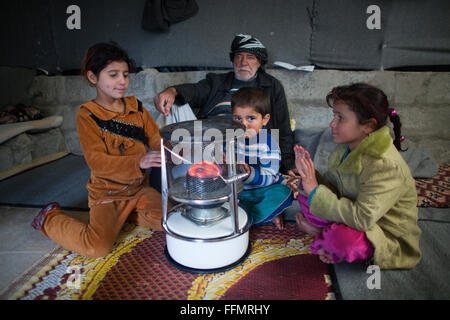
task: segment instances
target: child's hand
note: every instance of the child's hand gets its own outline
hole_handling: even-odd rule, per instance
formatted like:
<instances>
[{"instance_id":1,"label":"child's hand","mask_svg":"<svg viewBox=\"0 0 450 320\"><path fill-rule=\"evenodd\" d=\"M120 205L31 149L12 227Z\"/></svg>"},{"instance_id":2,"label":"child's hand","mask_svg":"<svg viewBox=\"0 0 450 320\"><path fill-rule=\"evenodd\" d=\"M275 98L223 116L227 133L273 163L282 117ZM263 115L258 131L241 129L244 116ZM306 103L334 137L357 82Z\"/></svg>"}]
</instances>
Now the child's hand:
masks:
<instances>
[{"instance_id":1,"label":"child's hand","mask_svg":"<svg viewBox=\"0 0 450 320\"><path fill-rule=\"evenodd\" d=\"M244 173L244 172L248 174L250 174L250 169L248 165L249 164L243 163L239 163L237 164L239 168L238 173Z\"/></svg>"},{"instance_id":2,"label":"child's hand","mask_svg":"<svg viewBox=\"0 0 450 320\"><path fill-rule=\"evenodd\" d=\"M303 169L302 164L302 159L310 158L310 155L308 151L302 147L298 145L295 145L294 147L295 159L296 171L297 171L299 175L300 173Z\"/></svg>"},{"instance_id":3,"label":"child's hand","mask_svg":"<svg viewBox=\"0 0 450 320\"><path fill-rule=\"evenodd\" d=\"M293 177L297 177L298 175L298 171L295 167L294 169L292 169L287 172L288 176Z\"/></svg>"},{"instance_id":4,"label":"child's hand","mask_svg":"<svg viewBox=\"0 0 450 320\"><path fill-rule=\"evenodd\" d=\"M149 151L149 152L142 156L140 160L140 168L143 169L147 169L151 167L161 167L161 152L159 151Z\"/></svg>"},{"instance_id":5,"label":"child's hand","mask_svg":"<svg viewBox=\"0 0 450 320\"><path fill-rule=\"evenodd\" d=\"M296 169L299 174L302 168L301 159L303 159L307 156L306 155L307 152L309 157L309 154L307 150L302 147L298 145L295 145L294 147L295 161Z\"/></svg>"},{"instance_id":6,"label":"child's hand","mask_svg":"<svg viewBox=\"0 0 450 320\"><path fill-rule=\"evenodd\" d=\"M299 187L299 183L300 177L297 169L296 168L288 171L288 175L283 177L287 180L286 182L287 186L294 192L297 192Z\"/></svg>"},{"instance_id":7,"label":"child's hand","mask_svg":"<svg viewBox=\"0 0 450 320\"><path fill-rule=\"evenodd\" d=\"M314 164L310 156L309 152L302 147L298 145L294 146L295 160L296 167L302 179L302 183L304 191L309 195L312 191L318 184L315 174L315 169Z\"/></svg>"}]
</instances>

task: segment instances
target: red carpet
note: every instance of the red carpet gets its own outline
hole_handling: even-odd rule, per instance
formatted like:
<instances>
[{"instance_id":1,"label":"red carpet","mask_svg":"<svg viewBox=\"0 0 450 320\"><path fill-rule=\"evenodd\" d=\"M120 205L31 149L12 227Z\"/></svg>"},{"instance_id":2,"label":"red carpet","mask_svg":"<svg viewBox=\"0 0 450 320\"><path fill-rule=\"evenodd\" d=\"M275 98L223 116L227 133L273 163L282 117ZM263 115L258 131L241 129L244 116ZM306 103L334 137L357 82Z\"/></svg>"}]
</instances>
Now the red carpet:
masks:
<instances>
[{"instance_id":1,"label":"red carpet","mask_svg":"<svg viewBox=\"0 0 450 320\"><path fill-rule=\"evenodd\" d=\"M165 236L161 233L155 233L152 237L144 240L135 247L132 251L121 256L118 262L105 277L92 297L94 299L189 299L206 298L204 296L191 293L194 280L209 277L207 275L194 274L179 270L168 262L164 254ZM223 281L229 287L220 298L235 300L247 299L255 300L259 299L280 300L305 299L326 299L331 289L325 278L328 272L327 266L320 262L318 258L310 254L301 254L264 262L248 272L245 276ZM281 232L271 225L255 228L251 233L251 239L252 243L263 240L271 241L276 240L279 250L283 252L283 246L293 239L300 239L301 237L294 225L290 224ZM215 276L216 278L222 276L226 279L228 271ZM242 268L238 265L235 269Z\"/></svg>"},{"instance_id":2,"label":"red carpet","mask_svg":"<svg viewBox=\"0 0 450 320\"><path fill-rule=\"evenodd\" d=\"M251 250L247 258L242 263L227 271L216 273L195 274L180 270L170 263L164 253L165 243L165 234L161 232L150 232L147 228L128 225L120 235L112 252L103 258L91 259L83 257L59 247L44 257L21 277L13 283L0 298L4 299L35 300L48 299L75 300L262 300L334 299L327 266L309 252L309 244L313 239L298 232L295 224L287 224L285 230L280 231L270 224L250 229Z\"/></svg>"}]
</instances>

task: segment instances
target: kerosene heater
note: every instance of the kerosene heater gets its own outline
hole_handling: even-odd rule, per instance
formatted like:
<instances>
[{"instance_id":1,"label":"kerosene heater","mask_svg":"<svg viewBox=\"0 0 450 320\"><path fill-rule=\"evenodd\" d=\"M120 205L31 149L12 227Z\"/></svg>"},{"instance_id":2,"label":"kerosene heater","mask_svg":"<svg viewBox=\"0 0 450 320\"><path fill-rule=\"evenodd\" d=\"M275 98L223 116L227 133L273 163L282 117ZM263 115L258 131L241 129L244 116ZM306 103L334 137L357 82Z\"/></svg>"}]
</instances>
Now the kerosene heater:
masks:
<instances>
[{"instance_id":1,"label":"kerosene heater","mask_svg":"<svg viewBox=\"0 0 450 320\"><path fill-rule=\"evenodd\" d=\"M161 166L163 206L163 228L166 234L166 256L178 268L192 272L214 272L223 271L242 263L250 252L249 231L252 220L238 204L238 194L242 188L242 181L248 174L237 165L235 147L239 139L243 139L245 128L229 119L207 119L175 123L164 127L160 130L162 162ZM173 207L168 210L169 200Z\"/></svg>"}]
</instances>

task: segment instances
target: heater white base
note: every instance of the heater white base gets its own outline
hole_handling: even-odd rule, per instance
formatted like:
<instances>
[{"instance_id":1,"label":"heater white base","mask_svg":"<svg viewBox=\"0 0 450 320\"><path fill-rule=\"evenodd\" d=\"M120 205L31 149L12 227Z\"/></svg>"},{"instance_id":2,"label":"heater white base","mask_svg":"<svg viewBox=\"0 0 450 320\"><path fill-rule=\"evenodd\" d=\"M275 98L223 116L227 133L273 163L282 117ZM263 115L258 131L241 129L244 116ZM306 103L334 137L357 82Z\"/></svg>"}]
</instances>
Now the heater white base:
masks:
<instances>
[{"instance_id":1,"label":"heater white base","mask_svg":"<svg viewBox=\"0 0 450 320\"><path fill-rule=\"evenodd\" d=\"M233 230L231 216L225 218L218 222L211 225L201 226L189 220L176 211L170 214L167 221L167 228L177 236L166 235L166 242L168 254L174 261L183 266L194 269L206 270L222 268L233 264L241 259L247 252L249 241L249 233L248 228L249 218L243 209L239 207L239 229L246 231L232 238L224 240L211 240L216 238L225 237L232 234Z\"/></svg>"}]
</instances>

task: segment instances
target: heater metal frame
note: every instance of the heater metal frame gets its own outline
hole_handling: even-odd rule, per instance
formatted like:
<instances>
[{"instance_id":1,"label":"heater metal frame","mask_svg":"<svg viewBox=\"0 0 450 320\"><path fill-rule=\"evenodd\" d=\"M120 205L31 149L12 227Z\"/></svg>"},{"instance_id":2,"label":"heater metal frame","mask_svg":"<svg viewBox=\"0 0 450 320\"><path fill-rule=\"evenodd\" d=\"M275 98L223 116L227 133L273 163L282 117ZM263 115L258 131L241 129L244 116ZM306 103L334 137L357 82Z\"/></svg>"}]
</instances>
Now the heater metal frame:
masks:
<instances>
[{"instance_id":1,"label":"heater metal frame","mask_svg":"<svg viewBox=\"0 0 450 320\"><path fill-rule=\"evenodd\" d=\"M184 241L201 243L218 242L232 239L237 237L243 234L249 230L252 224L252 217L248 214L248 219L246 225L236 233L236 230L233 230L233 233L225 236L213 238L204 239L188 237L178 234L172 231L169 227L167 223L168 219L164 219L162 223L163 228L166 234L171 236L179 240L184 240ZM167 218L169 218L172 213L178 212L176 209L181 206L183 206L186 204L179 204L172 208L167 214Z\"/></svg>"},{"instance_id":2,"label":"heater metal frame","mask_svg":"<svg viewBox=\"0 0 450 320\"><path fill-rule=\"evenodd\" d=\"M163 200L163 214L162 225L164 232L168 235L177 239L192 242L218 242L233 239L247 232L250 228L252 224L252 216L247 214L247 223L241 228L239 228L238 205L238 182L242 180L248 176L248 174L237 174L236 166L235 151L234 153L236 137L231 141L226 144L226 151L229 174L229 178L224 180L226 184L231 186L231 192L226 196L216 199L199 200L191 199L179 199L171 195L170 197L174 200L181 203L173 207L169 212L167 209L167 205L169 198L168 181L166 163L166 158L164 142L164 138L161 136L161 189ZM205 239L188 237L178 234L170 229L167 222L171 214L175 213L181 206L192 205L202 205L219 204L228 200L230 203L230 213L232 225L232 233L228 235L214 238L209 238Z\"/></svg>"}]
</instances>

